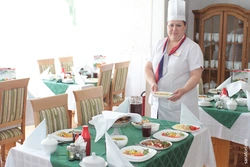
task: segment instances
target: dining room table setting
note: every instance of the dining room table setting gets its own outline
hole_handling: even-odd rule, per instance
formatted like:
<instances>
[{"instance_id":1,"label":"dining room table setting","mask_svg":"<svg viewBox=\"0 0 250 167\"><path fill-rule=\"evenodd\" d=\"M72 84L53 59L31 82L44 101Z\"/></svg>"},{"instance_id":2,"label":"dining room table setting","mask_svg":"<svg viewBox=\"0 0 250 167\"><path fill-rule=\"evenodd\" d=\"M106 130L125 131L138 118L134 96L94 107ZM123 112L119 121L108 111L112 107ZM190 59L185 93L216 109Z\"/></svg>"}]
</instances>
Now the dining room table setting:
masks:
<instances>
[{"instance_id":1,"label":"dining room table setting","mask_svg":"<svg viewBox=\"0 0 250 167\"><path fill-rule=\"evenodd\" d=\"M36 161L38 166L61 167L78 166L87 167L102 166L117 167L121 166L136 167L154 167L164 166L187 167L199 167L201 166L212 167L216 166L216 164L210 135L207 128L203 126L201 122L191 113L183 103L182 106L183 113L180 122L174 122L147 117L136 113L128 113L129 103L125 101L113 111L103 111L102 114L94 116L87 125L83 125L72 129L65 129L57 131L51 134L45 135L46 129L46 124L40 125L28 136L26 144L12 148L9 153L6 163L6 167L10 167L30 165ZM49 152L45 149L50 145ZM37 134L43 130L43 135ZM51 135L56 141L51 141ZM86 138L86 134L89 134L89 138ZM56 148L54 151L51 147ZM144 130L144 125L147 126Z\"/></svg>"}]
</instances>

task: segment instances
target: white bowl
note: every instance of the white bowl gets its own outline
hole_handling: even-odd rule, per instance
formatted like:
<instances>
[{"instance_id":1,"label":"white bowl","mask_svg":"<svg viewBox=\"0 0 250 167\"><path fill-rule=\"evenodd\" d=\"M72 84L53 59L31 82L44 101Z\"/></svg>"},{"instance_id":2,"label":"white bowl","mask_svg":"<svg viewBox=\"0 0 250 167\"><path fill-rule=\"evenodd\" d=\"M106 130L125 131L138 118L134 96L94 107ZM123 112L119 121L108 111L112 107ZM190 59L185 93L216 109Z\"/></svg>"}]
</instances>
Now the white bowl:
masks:
<instances>
[{"instance_id":1,"label":"white bowl","mask_svg":"<svg viewBox=\"0 0 250 167\"><path fill-rule=\"evenodd\" d=\"M246 106L247 104L247 98L237 98L236 101L237 102L239 106Z\"/></svg>"},{"instance_id":2,"label":"white bowl","mask_svg":"<svg viewBox=\"0 0 250 167\"><path fill-rule=\"evenodd\" d=\"M203 100L202 101L198 101L198 105L201 106L211 106L211 102Z\"/></svg>"},{"instance_id":3,"label":"white bowl","mask_svg":"<svg viewBox=\"0 0 250 167\"><path fill-rule=\"evenodd\" d=\"M160 126L160 124L158 123L151 122L147 123L144 123L144 125L151 125L151 134L152 134L158 131Z\"/></svg>"},{"instance_id":4,"label":"white bowl","mask_svg":"<svg viewBox=\"0 0 250 167\"><path fill-rule=\"evenodd\" d=\"M49 155L55 152L57 148L58 141L55 139L53 137L50 133L49 135L48 133L47 138L43 139L41 143L43 151L47 154Z\"/></svg>"},{"instance_id":5,"label":"white bowl","mask_svg":"<svg viewBox=\"0 0 250 167\"><path fill-rule=\"evenodd\" d=\"M127 145L128 141L128 140L127 136L123 135L112 135L111 137L118 147L121 148Z\"/></svg>"},{"instance_id":6,"label":"white bowl","mask_svg":"<svg viewBox=\"0 0 250 167\"><path fill-rule=\"evenodd\" d=\"M238 105L232 104L227 104L228 111L229 110L236 110L237 106Z\"/></svg>"}]
</instances>

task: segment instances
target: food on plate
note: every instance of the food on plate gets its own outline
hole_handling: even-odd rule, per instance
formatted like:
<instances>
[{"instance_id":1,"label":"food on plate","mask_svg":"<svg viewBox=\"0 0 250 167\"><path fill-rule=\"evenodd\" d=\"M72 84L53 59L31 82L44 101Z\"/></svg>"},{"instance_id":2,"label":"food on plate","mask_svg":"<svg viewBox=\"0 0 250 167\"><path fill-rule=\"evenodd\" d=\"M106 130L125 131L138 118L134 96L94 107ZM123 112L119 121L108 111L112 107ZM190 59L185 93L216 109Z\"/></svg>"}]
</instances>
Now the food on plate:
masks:
<instances>
[{"instance_id":1,"label":"food on plate","mask_svg":"<svg viewBox=\"0 0 250 167\"><path fill-rule=\"evenodd\" d=\"M57 133L57 136L68 138L72 138L73 136L73 135L72 131L66 132L62 131L62 132Z\"/></svg>"},{"instance_id":2,"label":"food on plate","mask_svg":"<svg viewBox=\"0 0 250 167\"><path fill-rule=\"evenodd\" d=\"M167 92L155 92L156 95L161 95L168 96L172 96L174 94Z\"/></svg>"},{"instance_id":3,"label":"food on plate","mask_svg":"<svg viewBox=\"0 0 250 167\"><path fill-rule=\"evenodd\" d=\"M185 135L185 134L181 132L176 132L170 131L168 132L163 132L162 135L163 136L169 137L176 138L184 137Z\"/></svg>"},{"instance_id":4,"label":"food on plate","mask_svg":"<svg viewBox=\"0 0 250 167\"><path fill-rule=\"evenodd\" d=\"M200 127L198 126L188 125L182 124L178 124L174 126L175 129L189 131L196 131L200 129Z\"/></svg>"},{"instance_id":5,"label":"food on plate","mask_svg":"<svg viewBox=\"0 0 250 167\"><path fill-rule=\"evenodd\" d=\"M115 140L125 140L125 138L121 138L115 137L111 139Z\"/></svg>"},{"instance_id":6,"label":"food on plate","mask_svg":"<svg viewBox=\"0 0 250 167\"><path fill-rule=\"evenodd\" d=\"M116 121L114 122L119 124L120 123L124 123L129 122L131 117L129 116L125 116L123 117L122 117L116 120Z\"/></svg>"},{"instance_id":7,"label":"food on plate","mask_svg":"<svg viewBox=\"0 0 250 167\"><path fill-rule=\"evenodd\" d=\"M167 148L171 146L171 144L170 143L166 141L162 141L157 139L151 139L153 140L149 139L151 140L146 140L141 142L140 144L147 147L151 147L162 148Z\"/></svg>"},{"instance_id":8,"label":"food on plate","mask_svg":"<svg viewBox=\"0 0 250 167\"><path fill-rule=\"evenodd\" d=\"M125 150L123 153L127 155L134 156L144 156L148 154L149 153L149 149L136 150L134 149L127 149L129 150Z\"/></svg>"},{"instance_id":9,"label":"food on plate","mask_svg":"<svg viewBox=\"0 0 250 167\"><path fill-rule=\"evenodd\" d=\"M137 125L141 125L145 123L149 123L150 121L148 119L144 119L140 122L133 122Z\"/></svg>"},{"instance_id":10,"label":"food on plate","mask_svg":"<svg viewBox=\"0 0 250 167\"><path fill-rule=\"evenodd\" d=\"M207 96L205 95L200 95L197 97L202 98L207 98Z\"/></svg>"}]
</instances>

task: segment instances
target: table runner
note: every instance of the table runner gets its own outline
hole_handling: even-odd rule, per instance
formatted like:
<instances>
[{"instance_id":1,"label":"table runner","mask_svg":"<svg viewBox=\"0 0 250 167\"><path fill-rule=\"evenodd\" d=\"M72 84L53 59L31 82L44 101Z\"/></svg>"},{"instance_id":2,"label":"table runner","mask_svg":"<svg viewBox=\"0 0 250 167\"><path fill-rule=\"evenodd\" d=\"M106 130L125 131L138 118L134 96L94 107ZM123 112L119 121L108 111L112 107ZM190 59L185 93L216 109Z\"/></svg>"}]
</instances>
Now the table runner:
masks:
<instances>
[{"instance_id":1,"label":"table runner","mask_svg":"<svg viewBox=\"0 0 250 167\"><path fill-rule=\"evenodd\" d=\"M143 162L131 163L140 167L152 167L167 166L182 167L183 164L188 153L190 147L194 138L193 134L189 134L189 135L185 140L178 142L173 142L172 147L157 154L152 158ZM66 153L66 147L70 143L58 146L56 152L52 154L50 159L51 163L54 167L63 167L78 166L80 161L68 161ZM143 140L141 130L137 129L130 124L125 127L120 128L120 132L128 137L128 142L127 146L131 145L135 145L135 143L138 143ZM91 136L92 136L91 141L91 152L95 152L97 156L102 156L106 161L106 150L105 139L103 136L96 144L94 141L96 132L94 127L90 125L89 128ZM144 117L144 119L148 119L152 122L156 122L161 124L159 131L160 130L170 128L177 123L172 122ZM110 128L108 132L110 135L113 131L113 128ZM79 126L78 129L82 129Z\"/></svg>"},{"instance_id":2,"label":"table runner","mask_svg":"<svg viewBox=\"0 0 250 167\"><path fill-rule=\"evenodd\" d=\"M217 109L217 108L213 106L215 106L215 102L210 102L212 103L212 107L201 107L202 109L216 120L226 127L230 129L238 118L242 113L246 113L249 112L247 108L248 107L242 106L237 106L236 110L235 111L224 109Z\"/></svg>"}]
</instances>

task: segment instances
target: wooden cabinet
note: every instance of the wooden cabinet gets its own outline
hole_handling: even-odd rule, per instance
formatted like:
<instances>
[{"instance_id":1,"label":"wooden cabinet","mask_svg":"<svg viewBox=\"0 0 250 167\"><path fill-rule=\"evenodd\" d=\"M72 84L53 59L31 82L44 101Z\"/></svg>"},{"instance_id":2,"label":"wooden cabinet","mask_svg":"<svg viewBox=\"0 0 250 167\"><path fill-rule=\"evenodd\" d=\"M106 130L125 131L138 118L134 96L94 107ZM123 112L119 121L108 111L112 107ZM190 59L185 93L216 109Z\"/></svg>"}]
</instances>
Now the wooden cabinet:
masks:
<instances>
[{"instance_id":1,"label":"wooden cabinet","mask_svg":"<svg viewBox=\"0 0 250 167\"><path fill-rule=\"evenodd\" d=\"M250 14L250 10L247 10L239 6L230 4L214 4L206 7L200 10L193 10L194 18L194 39L200 46L203 52L204 56L204 69L202 77L204 84L213 81L217 84L217 86L230 76L233 70L236 70L250 68L250 54L249 39L250 33L249 28ZM210 89L212 84L207 84Z\"/></svg>"}]
</instances>

